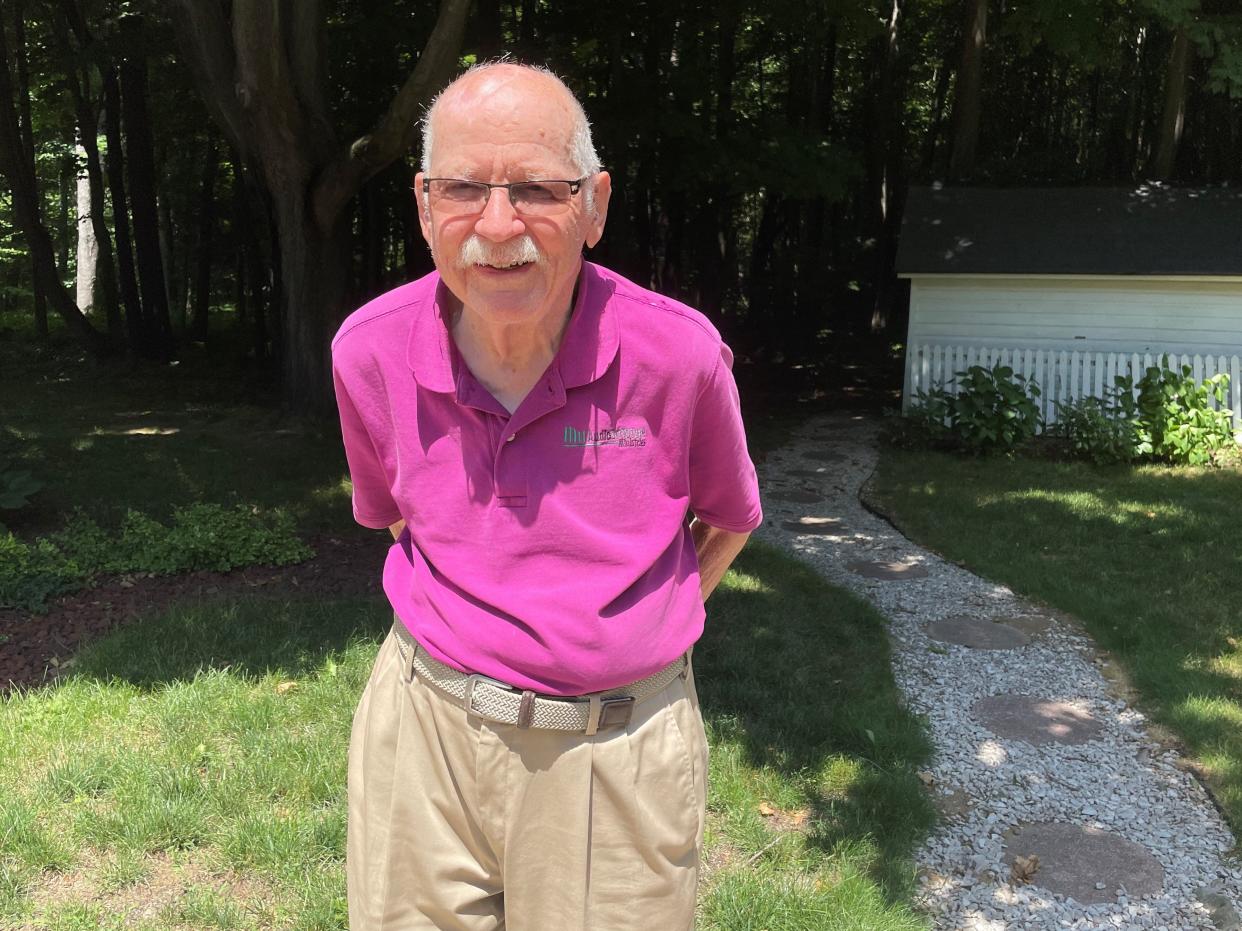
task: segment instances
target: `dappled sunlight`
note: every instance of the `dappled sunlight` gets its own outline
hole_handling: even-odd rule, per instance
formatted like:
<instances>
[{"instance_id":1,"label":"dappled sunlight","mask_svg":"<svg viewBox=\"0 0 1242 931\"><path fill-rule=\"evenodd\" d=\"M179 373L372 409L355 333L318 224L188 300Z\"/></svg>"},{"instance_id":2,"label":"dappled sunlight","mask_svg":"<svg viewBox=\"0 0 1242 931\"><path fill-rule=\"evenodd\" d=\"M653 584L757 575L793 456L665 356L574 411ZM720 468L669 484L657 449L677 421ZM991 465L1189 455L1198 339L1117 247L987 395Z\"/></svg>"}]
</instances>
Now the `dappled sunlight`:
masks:
<instances>
[{"instance_id":1,"label":"dappled sunlight","mask_svg":"<svg viewBox=\"0 0 1242 931\"><path fill-rule=\"evenodd\" d=\"M997 767L1003 765L1008 759L1008 754L1004 747L996 740L988 739L981 743L976 754L976 759L990 767Z\"/></svg>"},{"instance_id":2,"label":"dappled sunlight","mask_svg":"<svg viewBox=\"0 0 1242 931\"><path fill-rule=\"evenodd\" d=\"M1210 698L1202 696L1192 696L1181 702L1175 709L1176 716L1195 726L1223 725L1233 729L1242 729L1242 707L1237 702L1222 698Z\"/></svg>"},{"instance_id":3,"label":"dappled sunlight","mask_svg":"<svg viewBox=\"0 0 1242 931\"><path fill-rule=\"evenodd\" d=\"M731 568L726 573L725 579L729 588L737 591L751 593L770 594L774 592L773 588L756 576Z\"/></svg>"},{"instance_id":4,"label":"dappled sunlight","mask_svg":"<svg viewBox=\"0 0 1242 931\"><path fill-rule=\"evenodd\" d=\"M315 487L308 492L309 497L318 504L335 504L343 500L348 501L352 498L352 484L347 477L341 477L337 481Z\"/></svg>"},{"instance_id":5,"label":"dappled sunlight","mask_svg":"<svg viewBox=\"0 0 1242 931\"><path fill-rule=\"evenodd\" d=\"M822 771L820 782L821 793L828 799L841 799L847 797L864 776L864 770L861 760L838 754L831 757Z\"/></svg>"},{"instance_id":6,"label":"dappled sunlight","mask_svg":"<svg viewBox=\"0 0 1242 931\"><path fill-rule=\"evenodd\" d=\"M162 436L173 435L181 432L181 427L170 427L149 426L145 427L119 428L110 428L94 427L89 431L89 435L96 436Z\"/></svg>"},{"instance_id":7,"label":"dappled sunlight","mask_svg":"<svg viewBox=\"0 0 1242 931\"><path fill-rule=\"evenodd\" d=\"M1056 491L1028 488L979 498L980 506L1034 501L1051 503L1063 506L1077 515L1104 518L1121 527L1139 522L1146 522L1161 518L1183 520L1191 519L1191 513L1188 509L1166 503L1110 500L1094 492L1079 490L1062 490Z\"/></svg>"}]
</instances>

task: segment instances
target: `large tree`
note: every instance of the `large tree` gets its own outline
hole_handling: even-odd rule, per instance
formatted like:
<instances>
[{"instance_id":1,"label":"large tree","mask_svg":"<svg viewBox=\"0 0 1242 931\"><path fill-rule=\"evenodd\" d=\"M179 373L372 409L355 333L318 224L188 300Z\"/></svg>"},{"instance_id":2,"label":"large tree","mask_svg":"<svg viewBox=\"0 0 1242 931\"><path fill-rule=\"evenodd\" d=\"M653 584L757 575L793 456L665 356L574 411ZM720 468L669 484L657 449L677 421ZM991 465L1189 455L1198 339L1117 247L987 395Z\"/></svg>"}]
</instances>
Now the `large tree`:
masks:
<instances>
[{"instance_id":1,"label":"large tree","mask_svg":"<svg viewBox=\"0 0 1242 931\"><path fill-rule=\"evenodd\" d=\"M282 392L287 409L324 416L334 411L329 373L329 338L343 313L351 256L350 203L362 185L404 153L415 140L420 109L451 76L456 66L471 0L441 0L436 24L411 74L370 132L344 145L337 137L326 99L322 0L174 0L174 20L181 48L210 111L265 195L279 244Z\"/></svg>"}]
</instances>

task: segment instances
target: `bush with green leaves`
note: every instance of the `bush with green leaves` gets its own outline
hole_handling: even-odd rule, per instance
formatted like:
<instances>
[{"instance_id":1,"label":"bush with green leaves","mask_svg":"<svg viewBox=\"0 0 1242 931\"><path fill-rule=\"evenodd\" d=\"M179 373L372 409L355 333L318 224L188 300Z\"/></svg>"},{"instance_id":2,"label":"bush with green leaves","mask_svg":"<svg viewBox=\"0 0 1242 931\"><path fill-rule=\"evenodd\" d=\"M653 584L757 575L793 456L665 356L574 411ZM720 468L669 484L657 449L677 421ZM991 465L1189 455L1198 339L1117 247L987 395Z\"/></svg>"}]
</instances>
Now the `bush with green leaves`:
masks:
<instances>
[{"instance_id":1,"label":"bush with green leaves","mask_svg":"<svg viewBox=\"0 0 1242 931\"><path fill-rule=\"evenodd\" d=\"M1219 374L1199 382L1193 376L1191 366L1169 367L1167 354L1158 366L1149 366L1136 385L1132 376L1117 376L1103 398L1088 397L1057 405L1058 417L1056 432L1066 438L1077 455L1101 463L1153 460L1194 465L1208 464L1222 458L1217 454L1235 447L1232 429L1232 411L1224 407L1229 384L1229 375Z\"/></svg>"},{"instance_id":2,"label":"bush with green leaves","mask_svg":"<svg viewBox=\"0 0 1242 931\"><path fill-rule=\"evenodd\" d=\"M948 395L942 388L934 388L929 391L918 390L907 412L890 411L882 432L882 440L889 445L904 449L954 449L959 445L948 426Z\"/></svg>"},{"instance_id":3,"label":"bush with green leaves","mask_svg":"<svg viewBox=\"0 0 1242 931\"><path fill-rule=\"evenodd\" d=\"M1133 402L1131 393L1116 389L1106 392L1105 398L1085 397L1069 402L1056 402L1057 420L1048 433L1065 438L1073 455L1102 465L1131 462L1139 457L1139 437L1133 417L1126 414ZM1124 400L1129 400L1131 405L1126 405Z\"/></svg>"},{"instance_id":4,"label":"bush with green leaves","mask_svg":"<svg viewBox=\"0 0 1242 931\"><path fill-rule=\"evenodd\" d=\"M84 585L99 575L139 572L170 573L203 569L218 571L253 565L285 565L301 562L315 553L297 537L293 517L281 508L268 511L242 504L230 508L207 503L175 508L170 528L136 510L128 509L117 531L108 533L79 508L74 510L65 528L26 545L10 533L0 532L0 606L35 611L43 609L49 596Z\"/></svg>"},{"instance_id":5,"label":"bush with green leaves","mask_svg":"<svg viewBox=\"0 0 1242 931\"><path fill-rule=\"evenodd\" d=\"M1169 367L1167 354L1158 366L1149 366L1137 385L1137 398L1127 412L1136 425L1139 453L1157 459L1181 464L1202 465L1210 463L1215 452L1233 443L1232 411L1224 407L1229 385L1229 376L1223 373L1198 381L1193 377L1191 365L1183 365L1178 369ZM1133 396L1134 384L1131 376L1119 376L1115 382L1122 395Z\"/></svg>"},{"instance_id":6,"label":"bush with green leaves","mask_svg":"<svg viewBox=\"0 0 1242 931\"><path fill-rule=\"evenodd\" d=\"M976 365L955 373L955 389L937 388L927 392L920 391L908 415L930 437L939 437L935 425L941 425L956 446L977 454L1010 453L1035 436L1042 424L1041 412L1034 399L1040 396L1039 385L1032 379L1016 374L1010 366L998 364L990 368Z\"/></svg>"}]
</instances>

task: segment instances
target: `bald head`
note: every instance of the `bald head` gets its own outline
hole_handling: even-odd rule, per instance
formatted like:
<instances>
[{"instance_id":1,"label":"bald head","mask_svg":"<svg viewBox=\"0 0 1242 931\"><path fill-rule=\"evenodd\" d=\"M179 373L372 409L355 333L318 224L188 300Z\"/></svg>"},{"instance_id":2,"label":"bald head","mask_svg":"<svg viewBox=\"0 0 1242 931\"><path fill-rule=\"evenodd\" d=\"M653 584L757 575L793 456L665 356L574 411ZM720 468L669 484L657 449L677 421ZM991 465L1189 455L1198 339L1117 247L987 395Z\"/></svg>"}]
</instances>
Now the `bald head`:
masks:
<instances>
[{"instance_id":1,"label":"bald head","mask_svg":"<svg viewBox=\"0 0 1242 931\"><path fill-rule=\"evenodd\" d=\"M601 166L593 145L589 123L581 104L561 80L546 68L501 61L476 64L447 86L432 102L422 123L422 172L431 173L437 131L452 130L452 124L464 119L488 118L498 126L512 125L520 121L530 122L530 131L546 139L549 144L561 149L578 178L597 173Z\"/></svg>"}]
</instances>

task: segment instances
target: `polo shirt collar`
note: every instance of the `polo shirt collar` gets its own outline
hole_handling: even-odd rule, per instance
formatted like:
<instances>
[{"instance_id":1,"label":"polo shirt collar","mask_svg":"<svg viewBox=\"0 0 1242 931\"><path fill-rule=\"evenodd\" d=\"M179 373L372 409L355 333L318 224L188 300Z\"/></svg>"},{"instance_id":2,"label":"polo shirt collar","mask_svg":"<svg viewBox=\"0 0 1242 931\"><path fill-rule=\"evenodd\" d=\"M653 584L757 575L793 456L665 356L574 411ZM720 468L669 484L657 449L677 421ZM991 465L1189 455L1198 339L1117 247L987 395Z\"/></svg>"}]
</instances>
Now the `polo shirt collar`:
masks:
<instances>
[{"instance_id":1,"label":"polo shirt collar","mask_svg":"<svg viewBox=\"0 0 1242 931\"><path fill-rule=\"evenodd\" d=\"M584 260L579 274L577 297L569 322L553 362L565 390L591 383L606 373L619 349L619 335L615 309L610 306L614 283L600 274L595 265ZM425 278L427 288L411 326L407 344L406 360L418 383L429 390L446 393L456 393L458 377L468 377L468 370L450 335L442 285L438 273L433 272Z\"/></svg>"}]
</instances>

